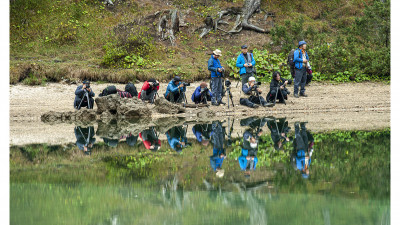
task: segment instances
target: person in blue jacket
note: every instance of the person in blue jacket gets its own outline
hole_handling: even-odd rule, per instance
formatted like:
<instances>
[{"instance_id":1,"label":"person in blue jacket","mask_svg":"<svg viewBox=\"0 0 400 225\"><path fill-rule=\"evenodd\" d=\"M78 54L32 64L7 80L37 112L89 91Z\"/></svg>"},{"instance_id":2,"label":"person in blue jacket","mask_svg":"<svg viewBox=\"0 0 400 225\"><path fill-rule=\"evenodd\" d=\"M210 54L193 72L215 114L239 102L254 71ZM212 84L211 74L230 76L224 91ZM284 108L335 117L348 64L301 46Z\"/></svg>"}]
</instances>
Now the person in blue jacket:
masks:
<instances>
[{"instance_id":1,"label":"person in blue jacket","mask_svg":"<svg viewBox=\"0 0 400 225\"><path fill-rule=\"evenodd\" d=\"M258 161L257 155L259 138L262 134L262 132L257 133L259 134L254 135L249 131L251 130L246 130L243 135L243 147L242 145L241 155L238 159L240 167L242 171L245 171L245 176L248 177L250 176L250 171L254 171L256 169L256 165Z\"/></svg>"},{"instance_id":2,"label":"person in blue jacket","mask_svg":"<svg viewBox=\"0 0 400 225\"><path fill-rule=\"evenodd\" d=\"M179 76L175 76L169 83L167 87L166 91L164 95L165 99L169 100L168 101L176 103L176 102L180 103L183 99L184 92L186 92L186 88L181 81L181 79Z\"/></svg>"},{"instance_id":3,"label":"person in blue jacket","mask_svg":"<svg viewBox=\"0 0 400 225\"><path fill-rule=\"evenodd\" d=\"M213 154L210 158L210 164L213 170L218 172L222 170L221 168L222 166L223 161L226 157L224 146L224 143L225 133L223 129L222 124L220 121L214 121L212 124L212 131L211 135L213 144ZM222 173L217 173L220 174Z\"/></svg>"},{"instance_id":4,"label":"person in blue jacket","mask_svg":"<svg viewBox=\"0 0 400 225\"><path fill-rule=\"evenodd\" d=\"M242 53L238 56L237 60L236 65L240 70L239 71L241 78L242 82L242 86L247 83L249 78L253 76L254 76L255 70L255 66L256 62L255 61L252 53L248 53L248 49L247 45L242 45L241 48Z\"/></svg>"},{"instance_id":5,"label":"person in blue jacket","mask_svg":"<svg viewBox=\"0 0 400 225\"><path fill-rule=\"evenodd\" d=\"M188 143L185 132L182 126L175 126L170 129L165 133L169 144L172 149L179 153L183 151L181 150L188 145Z\"/></svg>"},{"instance_id":6,"label":"person in blue jacket","mask_svg":"<svg viewBox=\"0 0 400 225\"><path fill-rule=\"evenodd\" d=\"M210 124L197 124L192 127L193 134L195 135L195 136L198 142L202 144L204 146L208 146L208 145L210 141L212 129L212 125Z\"/></svg>"},{"instance_id":7,"label":"person in blue jacket","mask_svg":"<svg viewBox=\"0 0 400 225\"><path fill-rule=\"evenodd\" d=\"M207 101L211 101L212 96L213 96L209 89L207 88L207 84L204 82L202 82L195 90L191 97L192 101L196 104L203 103L203 104L207 104Z\"/></svg>"},{"instance_id":8,"label":"person in blue jacket","mask_svg":"<svg viewBox=\"0 0 400 225\"><path fill-rule=\"evenodd\" d=\"M308 44L304 41L300 41L298 45L298 50L297 48L294 52L294 56L293 61L295 65L295 69L294 90L294 97L299 98L298 91L300 85L300 96L307 97L305 93L305 87L307 79L307 64L309 61L309 57L306 51L306 44Z\"/></svg>"},{"instance_id":9,"label":"person in blue jacket","mask_svg":"<svg viewBox=\"0 0 400 225\"><path fill-rule=\"evenodd\" d=\"M75 93L74 108L79 110L81 107L85 107L85 106L89 109L93 109L94 99L92 98L96 95L95 94L90 87L90 81L86 80L84 80L82 85L79 85L76 90ZM89 99L89 105L88 103L87 96L86 98L85 93L88 93ZM89 106L90 104L90 108Z\"/></svg>"},{"instance_id":10,"label":"person in blue jacket","mask_svg":"<svg viewBox=\"0 0 400 225\"><path fill-rule=\"evenodd\" d=\"M212 105L217 106L221 104L225 105L225 104L222 100L222 81L223 73L225 69L222 67L219 59L222 55L221 51L219 49L215 49L211 57L208 61L208 69L211 73L211 89L212 95L211 99Z\"/></svg>"},{"instance_id":11,"label":"person in blue jacket","mask_svg":"<svg viewBox=\"0 0 400 225\"><path fill-rule=\"evenodd\" d=\"M292 161L293 167L301 172L303 178L308 178L309 176L309 168L311 164L311 158L313 151L314 140L312 134L308 131L307 130L304 123L295 122L295 136L293 144L293 150Z\"/></svg>"}]
</instances>

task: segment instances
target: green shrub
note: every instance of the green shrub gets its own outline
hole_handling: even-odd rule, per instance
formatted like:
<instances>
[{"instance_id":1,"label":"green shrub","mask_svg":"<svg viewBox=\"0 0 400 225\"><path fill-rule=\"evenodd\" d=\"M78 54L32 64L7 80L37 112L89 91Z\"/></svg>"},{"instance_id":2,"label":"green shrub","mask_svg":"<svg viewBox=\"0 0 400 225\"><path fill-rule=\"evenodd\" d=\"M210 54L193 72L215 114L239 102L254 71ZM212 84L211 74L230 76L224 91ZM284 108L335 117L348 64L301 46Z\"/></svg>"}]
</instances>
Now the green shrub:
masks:
<instances>
[{"instance_id":1,"label":"green shrub","mask_svg":"<svg viewBox=\"0 0 400 225\"><path fill-rule=\"evenodd\" d=\"M154 53L156 49L153 39L150 35L146 33L146 28L136 27L136 31L132 29L128 34L116 34L109 38L113 41L106 43L103 47L105 54L101 64L106 67L121 68L127 68L144 67L151 62L150 57L151 53Z\"/></svg>"}]
</instances>

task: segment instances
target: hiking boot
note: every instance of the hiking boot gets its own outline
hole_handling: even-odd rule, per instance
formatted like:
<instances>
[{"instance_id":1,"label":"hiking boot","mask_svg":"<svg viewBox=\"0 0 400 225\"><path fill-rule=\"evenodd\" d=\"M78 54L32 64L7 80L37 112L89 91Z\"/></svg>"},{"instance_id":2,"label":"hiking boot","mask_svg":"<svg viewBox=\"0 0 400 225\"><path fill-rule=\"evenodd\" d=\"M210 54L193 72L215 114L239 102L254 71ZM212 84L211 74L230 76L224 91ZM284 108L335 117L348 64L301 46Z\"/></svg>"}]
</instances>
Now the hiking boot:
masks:
<instances>
[{"instance_id":1,"label":"hiking boot","mask_svg":"<svg viewBox=\"0 0 400 225\"><path fill-rule=\"evenodd\" d=\"M307 95L303 93L304 94L300 94L300 96L305 97L307 97Z\"/></svg>"},{"instance_id":2,"label":"hiking boot","mask_svg":"<svg viewBox=\"0 0 400 225\"><path fill-rule=\"evenodd\" d=\"M256 104L254 104L250 107L253 108L258 108L260 107Z\"/></svg>"},{"instance_id":3,"label":"hiking boot","mask_svg":"<svg viewBox=\"0 0 400 225\"><path fill-rule=\"evenodd\" d=\"M222 101L221 100L218 104L226 105L226 103Z\"/></svg>"},{"instance_id":4,"label":"hiking boot","mask_svg":"<svg viewBox=\"0 0 400 225\"><path fill-rule=\"evenodd\" d=\"M286 92L287 92L287 96L288 95L291 93L288 89Z\"/></svg>"},{"instance_id":5,"label":"hiking boot","mask_svg":"<svg viewBox=\"0 0 400 225\"><path fill-rule=\"evenodd\" d=\"M298 94L294 94L295 99L296 98L299 98L299 95Z\"/></svg>"},{"instance_id":6,"label":"hiking boot","mask_svg":"<svg viewBox=\"0 0 400 225\"><path fill-rule=\"evenodd\" d=\"M213 102L212 105L215 106L219 106L219 103L217 103Z\"/></svg>"},{"instance_id":7,"label":"hiking boot","mask_svg":"<svg viewBox=\"0 0 400 225\"><path fill-rule=\"evenodd\" d=\"M271 107L275 104L271 103L265 103L264 102L263 107Z\"/></svg>"}]
</instances>

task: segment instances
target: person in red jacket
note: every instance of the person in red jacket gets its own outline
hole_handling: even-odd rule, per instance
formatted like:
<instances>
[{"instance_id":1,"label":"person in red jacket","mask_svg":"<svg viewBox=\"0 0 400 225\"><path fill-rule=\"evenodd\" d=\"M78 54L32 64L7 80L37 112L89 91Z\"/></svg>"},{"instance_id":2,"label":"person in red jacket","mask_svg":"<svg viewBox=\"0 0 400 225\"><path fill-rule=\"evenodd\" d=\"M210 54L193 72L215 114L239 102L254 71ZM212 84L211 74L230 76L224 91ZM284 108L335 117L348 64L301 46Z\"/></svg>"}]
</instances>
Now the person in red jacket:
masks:
<instances>
[{"instance_id":1,"label":"person in red jacket","mask_svg":"<svg viewBox=\"0 0 400 225\"><path fill-rule=\"evenodd\" d=\"M148 149L152 151L157 151L161 146L161 142L157 135L156 134L154 127L150 127L152 128L144 130L139 134L140 139L141 138L144 145L146 149Z\"/></svg>"},{"instance_id":2,"label":"person in red jacket","mask_svg":"<svg viewBox=\"0 0 400 225\"><path fill-rule=\"evenodd\" d=\"M150 101L148 102L153 103L155 99L157 91L159 90L159 82L156 80L152 78L144 82L144 83L141 90L138 95L138 98L142 100L143 101Z\"/></svg>"}]
</instances>

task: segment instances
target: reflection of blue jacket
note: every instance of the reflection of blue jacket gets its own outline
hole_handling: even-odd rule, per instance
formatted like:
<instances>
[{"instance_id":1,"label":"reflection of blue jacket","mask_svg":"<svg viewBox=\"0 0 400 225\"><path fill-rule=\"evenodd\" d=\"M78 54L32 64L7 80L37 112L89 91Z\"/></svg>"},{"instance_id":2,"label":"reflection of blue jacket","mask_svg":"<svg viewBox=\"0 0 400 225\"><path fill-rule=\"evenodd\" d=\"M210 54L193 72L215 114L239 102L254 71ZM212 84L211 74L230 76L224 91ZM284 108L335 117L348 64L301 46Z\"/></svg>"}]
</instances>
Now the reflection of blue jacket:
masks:
<instances>
[{"instance_id":1,"label":"reflection of blue jacket","mask_svg":"<svg viewBox=\"0 0 400 225\"><path fill-rule=\"evenodd\" d=\"M187 138L181 138L181 141L179 138L175 137L171 137L168 133L168 131L166 134L168 142L170 146L173 150L177 151L178 147L177 149L177 144L179 144L179 141L187 143Z\"/></svg>"},{"instance_id":2,"label":"reflection of blue jacket","mask_svg":"<svg viewBox=\"0 0 400 225\"><path fill-rule=\"evenodd\" d=\"M179 87L178 86L182 83L180 82L179 81L178 85L175 85L174 81L172 80L171 80L168 85L165 93L164 96L167 97L167 96L170 92L175 93L177 93L179 91ZM186 91L186 87L181 87L180 90L182 91Z\"/></svg>"},{"instance_id":3,"label":"reflection of blue jacket","mask_svg":"<svg viewBox=\"0 0 400 225\"><path fill-rule=\"evenodd\" d=\"M241 53L238 57L237 59L236 66L241 69L240 70L239 73L241 74L245 74L246 72L246 67L244 67L245 62L246 63L243 53ZM251 53L246 53L251 55L251 63L253 66L254 69L256 63L253 57L253 54Z\"/></svg>"},{"instance_id":4,"label":"reflection of blue jacket","mask_svg":"<svg viewBox=\"0 0 400 225\"><path fill-rule=\"evenodd\" d=\"M213 149L213 154L214 155L210 156L210 164L214 171L218 168L221 168L224 158L220 158L220 155L225 152L224 151L223 149Z\"/></svg>"},{"instance_id":5,"label":"reflection of blue jacket","mask_svg":"<svg viewBox=\"0 0 400 225\"><path fill-rule=\"evenodd\" d=\"M208 61L208 70L211 71L211 75L212 79L214 77L222 77L222 73L217 70L218 68L222 68L221 64L219 60L219 59L214 58L213 54L210 59Z\"/></svg>"},{"instance_id":6,"label":"reflection of blue jacket","mask_svg":"<svg viewBox=\"0 0 400 225\"><path fill-rule=\"evenodd\" d=\"M296 168L301 171L304 169L305 169L305 154L306 154L304 150L298 150L296 156ZM311 163L311 157L309 159L309 164L308 162L309 166Z\"/></svg>"},{"instance_id":7,"label":"reflection of blue jacket","mask_svg":"<svg viewBox=\"0 0 400 225\"><path fill-rule=\"evenodd\" d=\"M200 101L201 95L201 87L199 86L195 89L194 93L193 93L191 98L194 103L196 98L197 99ZM210 97L212 97L212 92L211 94L210 90L208 90Z\"/></svg>"},{"instance_id":8,"label":"reflection of blue jacket","mask_svg":"<svg viewBox=\"0 0 400 225\"><path fill-rule=\"evenodd\" d=\"M246 170L247 165L248 163L248 159L247 161L246 157L248 154L248 150L242 148L242 154L238 159L240 166L240 167L242 170ZM250 170L254 170L256 169L256 165L258 161L258 159L255 155L254 158L254 167L252 168L250 168Z\"/></svg>"},{"instance_id":9,"label":"reflection of blue jacket","mask_svg":"<svg viewBox=\"0 0 400 225\"><path fill-rule=\"evenodd\" d=\"M295 64L295 68L300 69L302 69L303 65L303 57L300 49L296 49L294 52L294 57L293 61ZM307 52L305 52L306 54L306 59L309 60L309 58Z\"/></svg>"}]
</instances>

